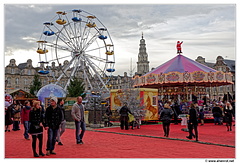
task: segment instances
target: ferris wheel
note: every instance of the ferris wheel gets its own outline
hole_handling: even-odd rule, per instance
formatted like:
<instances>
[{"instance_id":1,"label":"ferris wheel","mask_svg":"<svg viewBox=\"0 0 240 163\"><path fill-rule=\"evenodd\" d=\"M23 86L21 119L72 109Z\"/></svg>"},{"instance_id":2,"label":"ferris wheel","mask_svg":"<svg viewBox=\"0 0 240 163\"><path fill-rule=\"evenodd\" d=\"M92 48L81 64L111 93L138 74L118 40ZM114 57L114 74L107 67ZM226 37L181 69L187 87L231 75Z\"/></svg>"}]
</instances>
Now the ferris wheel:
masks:
<instances>
[{"instance_id":1,"label":"ferris wheel","mask_svg":"<svg viewBox=\"0 0 240 163\"><path fill-rule=\"evenodd\" d=\"M54 17L49 21L43 23L44 27L41 35L39 41L37 41L38 46L37 51L39 55L39 63L41 68L38 72L39 74L48 76L54 79L52 83L59 85L65 79L65 83L61 85L66 91L71 79L75 77L83 79L86 88L94 91L103 92L109 91L108 87L108 83L114 71L115 58L113 42L107 29L97 17L85 11L78 9L67 11L58 11ZM56 74L55 70L59 70L60 74Z\"/></svg>"}]
</instances>

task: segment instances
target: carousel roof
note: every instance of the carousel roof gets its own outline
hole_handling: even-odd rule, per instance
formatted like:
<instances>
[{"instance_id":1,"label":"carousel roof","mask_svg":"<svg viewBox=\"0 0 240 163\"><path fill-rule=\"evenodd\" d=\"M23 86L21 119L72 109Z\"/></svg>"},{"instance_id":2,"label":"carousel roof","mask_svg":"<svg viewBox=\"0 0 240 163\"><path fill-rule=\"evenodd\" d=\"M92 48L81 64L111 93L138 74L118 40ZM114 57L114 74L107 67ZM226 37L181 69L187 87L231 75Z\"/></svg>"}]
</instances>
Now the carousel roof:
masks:
<instances>
[{"instance_id":1,"label":"carousel roof","mask_svg":"<svg viewBox=\"0 0 240 163\"><path fill-rule=\"evenodd\" d=\"M216 72L216 70L209 67L186 57L180 54L175 57L161 65L144 75L145 76L152 73L156 74L172 72L179 72L181 73L188 72L190 73L195 71L212 72Z\"/></svg>"},{"instance_id":2,"label":"carousel roof","mask_svg":"<svg viewBox=\"0 0 240 163\"><path fill-rule=\"evenodd\" d=\"M232 79L232 74L229 72L226 73L222 71L218 71L207 66L197 62L184 56L180 54L163 64L154 69L146 74L142 76L135 76L134 79L134 87L141 87L152 88L167 87L171 86L178 87L187 85L190 86L205 86L203 87L217 86L233 84Z\"/></svg>"}]
</instances>

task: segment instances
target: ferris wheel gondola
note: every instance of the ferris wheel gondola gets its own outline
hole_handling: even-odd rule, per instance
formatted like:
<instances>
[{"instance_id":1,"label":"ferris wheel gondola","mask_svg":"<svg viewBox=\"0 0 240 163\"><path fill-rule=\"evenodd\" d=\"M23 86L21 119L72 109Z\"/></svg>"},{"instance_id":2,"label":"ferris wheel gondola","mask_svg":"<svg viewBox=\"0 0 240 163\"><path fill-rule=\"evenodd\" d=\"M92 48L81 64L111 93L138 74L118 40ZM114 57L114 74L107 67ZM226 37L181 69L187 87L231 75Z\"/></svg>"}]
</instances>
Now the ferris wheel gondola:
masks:
<instances>
[{"instance_id":1,"label":"ferris wheel gondola","mask_svg":"<svg viewBox=\"0 0 240 163\"><path fill-rule=\"evenodd\" d=\"M56 79L55 84L61 85L66 90L70 82L73 77L82 78L85 83L85 87L97 92L109 92L107 86L114 71L115 58L113 42L107 29L97 17L85 11L79 9L75 9L70 11L60 11L56 12L56 16L49 21L44 23L43 22L44 28L39 41L37 41L38 45L37 53L39 54L39 58L42 69L38 72L42 75L46 74L50 76L54 76L51 73L53 66L48 66L57 63L57 68L63 72L59 75L54 74ZM64 83L61 80L66 79Z\"/></svg>"}]
</instances>

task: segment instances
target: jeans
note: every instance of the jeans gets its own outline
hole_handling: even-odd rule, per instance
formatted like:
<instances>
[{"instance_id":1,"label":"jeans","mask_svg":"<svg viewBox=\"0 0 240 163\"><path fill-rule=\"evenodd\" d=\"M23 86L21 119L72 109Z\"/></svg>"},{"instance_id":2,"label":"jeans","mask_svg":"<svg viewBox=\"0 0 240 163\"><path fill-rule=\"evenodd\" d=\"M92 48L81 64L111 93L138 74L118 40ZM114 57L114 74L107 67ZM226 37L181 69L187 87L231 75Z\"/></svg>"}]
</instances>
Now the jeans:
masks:
<instances>
[{"instance_id":1,"label":"jeans","mask_svg":"<svg viewBox=\"0 0 240 163\"><path fill-rule=\"evenodd\" d=\"M214 117L214 121L215 125L216 123L221 124L220 119L220 117Z\"/></svg>"},{"instance_id":2,"label":"jeans","mask_svg":"<svg viewBox=\"0 0 240 163\"><path fill-rule=\"evenodd\" d=\"M79 121L75 121L76 133L76 138L77 142L80 142L83 138L86 128L86 126L85 122ZM81 129L81 134L80 131L80 127Z\"/></svg>"},{"instance_id":3,"label":"jeans","mask_svg":"<svg viewBox=\"0 0 240 163\"><path fill-rule=\"evenodd\" d=\"M61 138L60 140L61 135L65 132L66 120L65 120L63 121L62 121L59 127L58 133L57 136L57 141L60 142L61 142Z\"/></svg>"},{"instance_id":4,"label":"jeans","mask_svg":"<svg viewBox=\"0 0 240 163\"><path fill-rule=\"evenodd\" d=\"M58 132L58 129L54 129L50 128L48 130L48 136L47 145L47 149L45 150L50 150L50 151L54 150L56 141L56 137Z\"/></svg>"},{"instance_id":5,"label":"jeans","mask_svg":"<svg viewBox=\"0 0 240 163\"><path fill-rule=\"evenodd\" d=\"M25 131L24 129L24 134L23 134L25 139L28 139L29 137L28 133L30 125L30 122L28 121L24 121L23 125L24 123L24 127Z\"/></svg>"}]
</instances>

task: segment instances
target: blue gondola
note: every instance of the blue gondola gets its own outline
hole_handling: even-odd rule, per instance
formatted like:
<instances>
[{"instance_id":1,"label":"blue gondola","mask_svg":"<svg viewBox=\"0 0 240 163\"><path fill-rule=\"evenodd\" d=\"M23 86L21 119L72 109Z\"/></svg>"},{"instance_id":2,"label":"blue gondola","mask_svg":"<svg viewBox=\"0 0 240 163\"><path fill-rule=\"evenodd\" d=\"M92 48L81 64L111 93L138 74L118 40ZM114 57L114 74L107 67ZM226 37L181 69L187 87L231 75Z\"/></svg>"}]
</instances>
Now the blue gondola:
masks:
<instances>
[{"instance_id":1,"label":"blue gondola","mask_svg":"<svg viewBox=\"0 0 240 163\"><path fill-rule=\"evenodd\" d=\"M106 69L107 72L115 72L115 69Z\"/></svg>"},{"instance_id":2,"label":"blue gondola","mask_svg":"<svg viewBox=\"0 0 240 163\"><path fill-rule=\"evenodd\" d=\"M101 35L100 34L99 39L103 40L108 38L106 37L108 36Z\"/></svg>"},{"instance_id":3,"label":"blue gondola","mask_svg":"<svg viewBox=\"0 0 240 163\"><path fill-rule=\"evenodd\" d=\"M53 25L53 23L51 22L46 22L42 24L46 25Z\"/></svg>"},{"instance_id":4,"label":"blue gondola","mask_svg":"<svg viewBox=\"0 0 240 163\"><path fill-rule=\"evenodd\" d=\"M49 74L49 71L45 70L47 71L41 70L39 70L38 73L41 74L46 75L44 74Z\"/></svg>"},{"instance_id":5,"label":"blue gondola","mask_svg":"<svg viewBox=\"0 0 240 163\"><path fill-rule=\"evenodd\" d=\"M44 31L43 34L47 36L51 36L55 34L54 33L53 31Z\"/></svg>"},{"instance_id":6,"label":"blue gondola","mask_svg":"<svg viewBox=\"0 0 240 163\"><path fill-rule=\"evenodd\" d=\"M72 12L77 12L78 13L83 12L81 10L77 9L73 9Z\"/></svg>"},{"instance_id":7,"label":"blue gondola","mask_svg":"<svg viewBox=\"0 0 240 163\"><path fill-rule=\"evenodd\" d=\"M48 64L50 62L41 61L39 62L38 63Z\"/></svg>"},{"instance_id":8,"label":"blue gondola","mask_svg":"<svg viewBox=\"0 0 240 163\"><path fill-rule=\"evenodd\" d=\"M99 28L99 30L106 31L108 30L105 28Z\"/></svg>"},{"instance_id":9,"label":"blue gondola","mask_svg":"<svg viewBox=\"0 0 240 163\"><path fill-rule=\"evenodd\" d=\"M74 22L78 22L82 21L82 19L77 17L73 17L72 19Z\"/></svg>"}]
</instances>

